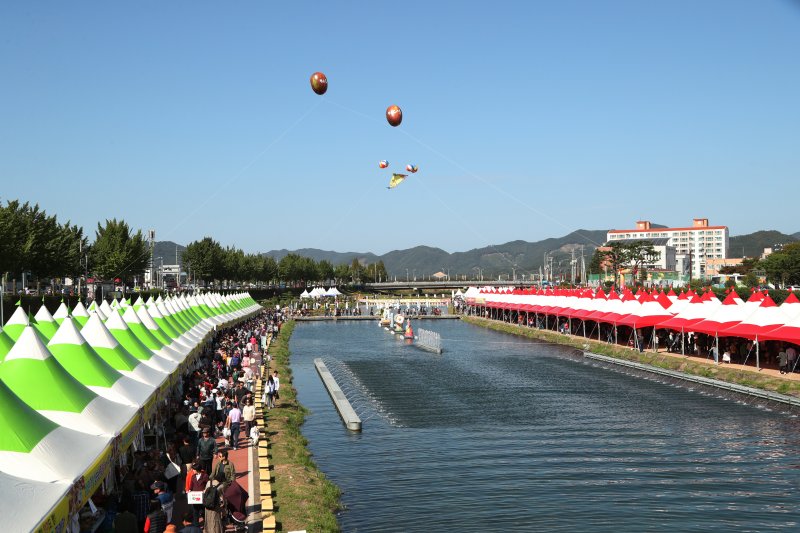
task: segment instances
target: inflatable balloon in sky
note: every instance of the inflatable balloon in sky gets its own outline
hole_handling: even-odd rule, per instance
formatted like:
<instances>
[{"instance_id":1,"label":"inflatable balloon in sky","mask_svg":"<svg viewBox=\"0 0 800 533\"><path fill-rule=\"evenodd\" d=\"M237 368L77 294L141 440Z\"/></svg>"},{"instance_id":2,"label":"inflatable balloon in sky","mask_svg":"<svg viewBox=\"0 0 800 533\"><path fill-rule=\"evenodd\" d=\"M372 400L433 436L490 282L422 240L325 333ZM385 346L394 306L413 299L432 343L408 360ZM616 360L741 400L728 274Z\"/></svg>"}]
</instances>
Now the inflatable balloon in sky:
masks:
<instances>
[{"instance_id":1,"label":"inflatable balloon in sky","mask_svg":"<svg viewBox=\"0 0 800 533\"><path fill-rule=\"evenodd\" d=\"M400 108L396 105L392 105L387 108L386 113L386 117L388 122L391 126L395 127L400 125L402 121L402 112Z\"/></svg>"},{"instance_id":2,"label":"inflatable balloon in sky","mask_svg":"<svg viewBox=\"0 0 800 533\"><path fill-rule=\"evenodd\" d=\"M325 94L327 90L328 86L328 82L326 76L320 72L316 72L311 75L310 81L312 89L316 94L321 95Z\"/></svg>"},{"instance_id":3,"label":"inflatable balloon in sky","mask_svg":"<svg viewBox=\"0 0 800 533\"><path fill-rule=\"evenodd\" d=\"M418 170L418 166L410 164L409 163L406 167L406 170L411 173L416 173Z\"/></svg>"},{"instance_id":4,"label":"inflatable balloon in sky","mask_svg":"<svg viewBox=\"0 0 800 533\"><path fill-rule=\"evenodd\" d=\"M382 160L380 161L379 162L379 168L384 169L382 168L386 168L389 166L389 162L386 160Z\"/></svg>"},{"instance_id":5,"label":"inflatable balloon in sky","mask_svg":"<svg viewBox=\"0 0 800 533\"><path fill-rule=\"evenodd\" d=\"M405 180L407 176L406 174L402 174L394 173L391 178L388 186L387 189L391 189L394 188Z\"/></svg>"}]
</instances>

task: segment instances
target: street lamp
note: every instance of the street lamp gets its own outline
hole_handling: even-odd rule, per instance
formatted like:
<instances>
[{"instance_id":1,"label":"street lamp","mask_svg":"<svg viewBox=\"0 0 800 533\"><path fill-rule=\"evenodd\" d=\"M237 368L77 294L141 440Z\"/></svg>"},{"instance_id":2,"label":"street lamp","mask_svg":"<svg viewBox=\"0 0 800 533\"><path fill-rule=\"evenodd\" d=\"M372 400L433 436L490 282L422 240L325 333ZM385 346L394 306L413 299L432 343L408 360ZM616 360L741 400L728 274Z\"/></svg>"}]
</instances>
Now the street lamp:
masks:
<instances>
[{"instance_id":1,"label":"street lamp","mask_svg":"<svg viewBox=\"0 0 800 533\"><path fill-rule=\"evenodd\" d=\"M409 270L410 269L406 268L407 276L407 280L405 281L409 282Z\"/></svg>"}]
</instances>

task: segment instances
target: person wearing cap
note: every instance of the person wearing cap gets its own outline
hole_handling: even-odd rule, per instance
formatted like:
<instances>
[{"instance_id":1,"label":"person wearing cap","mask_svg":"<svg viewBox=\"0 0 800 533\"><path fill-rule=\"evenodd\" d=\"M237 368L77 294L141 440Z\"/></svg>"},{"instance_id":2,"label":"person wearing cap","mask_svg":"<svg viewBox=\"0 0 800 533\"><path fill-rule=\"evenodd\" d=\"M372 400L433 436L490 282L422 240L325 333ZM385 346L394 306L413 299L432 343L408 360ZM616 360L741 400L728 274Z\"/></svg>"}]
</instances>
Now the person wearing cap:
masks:
<instances>
[{"instance_id":1,"label":"person wearing cap","mask_svg":"<svg viewBox=\"0 0 800 533\"><path fill-rule=\"evenodd\" d=\"M168 489L166 484L160 480L151 485L151 490L153 490L156 498L160 503L161 507L165 514L167 522L171 521L174 504L174 496Z\"/></svg>"},{"instance_id":2,"label":"person wearing cap","mask_svg":"<svg viewBox=\"0 0 800 533\"><path fill-rule=\"evenodd\" d=\"M212 471L212 465L214 457L217 451L217 444L215 439L210 434L210 429L206 427L202 432L202 436L198 442L197 449L197 454L200 462L207 473Z\"/></svg>"}]
</instances>

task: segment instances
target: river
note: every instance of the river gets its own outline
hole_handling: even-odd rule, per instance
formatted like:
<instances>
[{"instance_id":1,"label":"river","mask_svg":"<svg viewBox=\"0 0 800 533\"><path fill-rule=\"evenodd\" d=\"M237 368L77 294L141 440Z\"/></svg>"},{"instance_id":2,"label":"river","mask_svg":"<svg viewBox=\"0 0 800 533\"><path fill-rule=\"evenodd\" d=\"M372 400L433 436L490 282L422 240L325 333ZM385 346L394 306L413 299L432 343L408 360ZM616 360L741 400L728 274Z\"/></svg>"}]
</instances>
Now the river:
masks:
<instances>
[{"instance_id":1,"label":"river","mask_svg":"<svg viewBox=\"0 0 800 533\"><path fill-rule=\"evenodd\" d=\"M413 325L441 333L444 354L436 355L408 346L371 322L322 322L298 324L291 339L292 368L299 401L312 411L302 429L318 466L343 492L344 510L338 518L344 532L459 531L752 531L797 530L800 526L800 419L674 385L638 378L569 357L570 349L450 321L416 321ZM364 421L360 435L346 431L312 364L317 356L324 359Z\"/></svg>"}]
</instances>

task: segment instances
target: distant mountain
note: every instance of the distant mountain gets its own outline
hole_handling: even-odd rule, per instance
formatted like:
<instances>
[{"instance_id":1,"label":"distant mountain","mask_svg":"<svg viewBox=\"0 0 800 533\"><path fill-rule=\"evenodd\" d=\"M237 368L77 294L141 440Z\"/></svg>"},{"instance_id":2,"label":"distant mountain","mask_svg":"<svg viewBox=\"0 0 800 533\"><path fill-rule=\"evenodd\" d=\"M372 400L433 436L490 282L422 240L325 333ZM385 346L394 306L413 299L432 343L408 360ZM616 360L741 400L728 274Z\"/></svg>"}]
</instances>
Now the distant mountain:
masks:
<instances>
[{"instance_id":1,"label":"distant mountain","mask_svg":"<svg viewBox=\"0 0 800 533\"><path fill-rule=\"evenodd\" d=\"M157 266L161 264L160 256L163 260L163 264L167 265L182 264L182 255L185 250L185 246L176 243L171 241L156 241L154 244L154 250L153 254L155 265Z\"/></svg>"},{"instance_id":2,"label":"distant mountain","mask_svg":"<svg viewBox=\"0 0 800 533\"><path fill-rule=\"evenodd\" d=\"M450 253L438 248L419 246L409 249L392 251L380 256L370 253L347 252L343 253L316 249L274 250L265 254L279 260L290 252L319 261L325 259L334 264L350 263L355 258L364 263L372 263L381 259L390 275L402 280L407 276L427 277L439 271L448 272L452 279L465 276L469 279L481 272L486 279L496 278L500 274L516 275L518 279L524 274L538 273L539 267L544 265L544 253L552 253L554 268L561 264L561 270L569 271L569 262L574 251L576 260L580 257L582 247L585 261L588 265L595 248L605 242L607 230L577 230L563 237L546 239L538 242L514 241L497 245L492 245L463 252Z\"/></svg>"},{"instance_id":3,"label":"distant mountain","mask_svg":"<svg viewBox=\"0 0 800 533\"><path fill-rule=\"evenodd\" d=\"M800 240L800 232L793 235L789 235L773 230L762 230L747 235L733 236L729 238L729 247L728 256L737 258L742 256L753 257L759 257L763 252L765 248L772 247L777 244L786 244Z\"/></svg>"}]
</instances>

